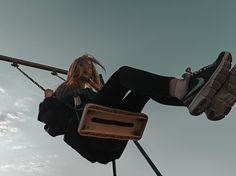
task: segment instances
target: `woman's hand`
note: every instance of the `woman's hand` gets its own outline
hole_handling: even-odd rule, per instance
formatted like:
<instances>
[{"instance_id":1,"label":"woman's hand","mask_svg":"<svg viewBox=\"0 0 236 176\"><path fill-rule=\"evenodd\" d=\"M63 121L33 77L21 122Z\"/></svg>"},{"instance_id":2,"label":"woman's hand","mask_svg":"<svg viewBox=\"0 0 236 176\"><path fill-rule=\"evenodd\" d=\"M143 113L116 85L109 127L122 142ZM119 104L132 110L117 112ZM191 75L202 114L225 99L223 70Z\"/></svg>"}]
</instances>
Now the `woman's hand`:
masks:
<instances>
[{"instance_id":1,"label":"woman's hand","mask_svg":"<svg viewBox=\"0 0 236 176\"><path fill-rule=\"evenodd\" d=\"M91 79L89 79L89 84L97 91L99 91L101 88L101 86L96 83Z\"/></svg>"},{"instance_id":2,"label":"woman's hand","mask_svg":"<svg viewBox=\"0 0 236 176\"><path fill-rule=\"evenodd\" d=\"M52 97L54 92L52 92L54 91L50 89L46 89L44 93L44 96L45 98Z\"/></svg>"}]
</instances>

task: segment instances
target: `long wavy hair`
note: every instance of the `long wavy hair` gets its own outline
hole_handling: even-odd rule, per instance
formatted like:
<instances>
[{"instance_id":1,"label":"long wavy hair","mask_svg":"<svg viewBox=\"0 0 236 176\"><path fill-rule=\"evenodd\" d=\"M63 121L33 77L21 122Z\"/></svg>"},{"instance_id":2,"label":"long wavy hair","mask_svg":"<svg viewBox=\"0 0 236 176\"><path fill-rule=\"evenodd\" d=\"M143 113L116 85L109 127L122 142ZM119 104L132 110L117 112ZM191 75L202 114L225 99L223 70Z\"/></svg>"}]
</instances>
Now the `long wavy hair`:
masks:
<instances>
[{"instance_id":1,"label":"long wavy hair","mask_svg":"<svg viewBox=\"0 0 236 176\"><path fill-rule=\"evenodd\" d=\"M70 90L75 92L79 92L82 89L84 89L86 84L88 84L97 91L101 89L102 84L100 78L96 69L96 65L99 65L105 72L105 69L103 65L96 59L91 55L87 54L85 54L80 57L74 60L74 61L70 66L68 72L66 81L64 82L56 89L55 94L57 96L59 96L63 94L65 90Z\"/></svg>"}]
</instances>

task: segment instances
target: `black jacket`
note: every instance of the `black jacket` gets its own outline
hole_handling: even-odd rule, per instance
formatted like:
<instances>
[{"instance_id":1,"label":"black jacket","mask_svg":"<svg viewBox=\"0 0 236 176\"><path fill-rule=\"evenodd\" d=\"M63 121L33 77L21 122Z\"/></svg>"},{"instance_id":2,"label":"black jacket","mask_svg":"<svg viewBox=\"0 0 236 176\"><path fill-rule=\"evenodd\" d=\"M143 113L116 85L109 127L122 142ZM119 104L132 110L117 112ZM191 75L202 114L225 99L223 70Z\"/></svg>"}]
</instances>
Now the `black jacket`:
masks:
<instances>
[{"instance_id":1,"label":"black jacket","mask_svg":"<svg viewBox=\"0 0 236 176\"><path fill-rule=\"evenodd\" d=\"M77 131L79 123L78 119L73 109L69 107L57 99L52 97L43 99L45 100L39 104L39 108L38 121L45 123L44 129L53 137L60 135L64 135L64 141L75 150L82 156L88 160L93 163L98 162L105 164L109 162L119 158L123 152L127 144L127 141L116 140L110 139L105 139L89 137L81 136ZM91 99L85 98L91 96L90 90L86 90L81 96L83 106ZM79 116L83 112L78 112Z\"/></svg>"}]
</instances>

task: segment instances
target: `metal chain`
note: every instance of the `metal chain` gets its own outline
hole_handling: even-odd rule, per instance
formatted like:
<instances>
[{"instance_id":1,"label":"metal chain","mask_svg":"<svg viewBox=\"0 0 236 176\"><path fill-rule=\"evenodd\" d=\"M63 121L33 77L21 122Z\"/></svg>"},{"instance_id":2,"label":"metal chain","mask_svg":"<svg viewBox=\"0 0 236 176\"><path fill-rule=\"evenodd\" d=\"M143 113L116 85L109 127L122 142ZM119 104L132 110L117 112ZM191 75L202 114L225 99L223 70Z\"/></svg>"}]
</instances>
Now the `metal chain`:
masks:
<instances>
[{"instance_id":1,"label":"metal chain","mask_svg":"<svg viewBox=\"0 0 236 176\"><path fill-rule=\"evenodd\" d=\"M58 77L60 79L64 81L66 81L63 77L59 76L57 72L53 71L52 70L51 74Z\"/></svg>"},{"instance_id":2,"label":"metal chain","mask_svg":"<svg viewBox=\"0 0 236 176\"><path fill-rule=\"evenodd\" d=\"M38 87L42 90L44 91L47 90L43 87L32 78L21 69L20 69L18 64L16 63L12 63L11 65L15 67L25 76L31 81Z\"/></svg>"}]
</instances>

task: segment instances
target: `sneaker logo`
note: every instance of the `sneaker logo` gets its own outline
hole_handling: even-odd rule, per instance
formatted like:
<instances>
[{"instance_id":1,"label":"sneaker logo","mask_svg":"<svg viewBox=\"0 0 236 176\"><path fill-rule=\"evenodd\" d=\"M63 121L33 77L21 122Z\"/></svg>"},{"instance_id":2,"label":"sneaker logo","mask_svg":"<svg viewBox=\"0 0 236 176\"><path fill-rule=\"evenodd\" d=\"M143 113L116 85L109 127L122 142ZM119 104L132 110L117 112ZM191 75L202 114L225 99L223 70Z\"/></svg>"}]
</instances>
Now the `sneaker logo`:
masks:
<instances>
[{"instance_id":1,"label":"sneaker logo","mask_svg":"<svg viewBox=\"0 0 236 176\"><path fill-rule=\"evenodd\" d=\"M205 83L205 82L204 78L203 78L199 77L201 78L196 78L198 81L197 85L184 97L186 97L190 95L194 92Z\"/></svg>"}]
</instances>

